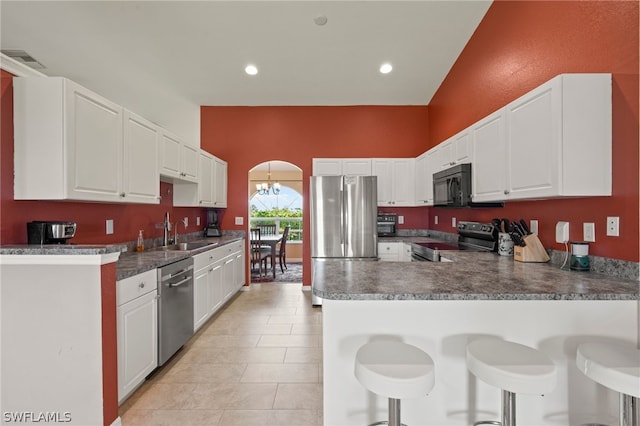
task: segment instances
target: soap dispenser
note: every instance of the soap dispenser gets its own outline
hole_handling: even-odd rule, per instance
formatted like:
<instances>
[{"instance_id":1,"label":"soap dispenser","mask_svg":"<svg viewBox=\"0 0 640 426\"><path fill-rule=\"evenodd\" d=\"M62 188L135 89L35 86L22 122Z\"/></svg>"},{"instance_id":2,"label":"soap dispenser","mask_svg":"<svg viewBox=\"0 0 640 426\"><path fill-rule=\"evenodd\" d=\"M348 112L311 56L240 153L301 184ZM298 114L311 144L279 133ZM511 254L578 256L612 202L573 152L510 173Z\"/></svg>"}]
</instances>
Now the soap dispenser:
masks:
<instances>
[{"instance_id":1,"label":"soap dispenser","mask_svg":"<svg viewBox=\"0 0 640 426\"><path fill-rule=\"evenodd\" d=\"M139 230L139 234L138 235L136 251L139 252L145 251L144 250L144 244L143 231L141 230Z\"/></svg>"}]
</instances>

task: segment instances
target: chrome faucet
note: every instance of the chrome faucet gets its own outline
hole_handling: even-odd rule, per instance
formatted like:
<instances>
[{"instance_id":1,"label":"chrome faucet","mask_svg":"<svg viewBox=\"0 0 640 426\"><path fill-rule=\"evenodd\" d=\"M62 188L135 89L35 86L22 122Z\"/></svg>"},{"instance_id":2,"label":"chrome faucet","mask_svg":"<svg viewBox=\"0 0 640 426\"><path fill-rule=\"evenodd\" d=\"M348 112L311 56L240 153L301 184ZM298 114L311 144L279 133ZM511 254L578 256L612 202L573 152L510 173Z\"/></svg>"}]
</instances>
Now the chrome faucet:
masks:
<instances>
[{"instance_id":1,"label":"chrome faucet","mask_svg":"<svg viewBox=\"0 0 640 426\"><path fill-rule=\"evenodd\" d=\"M169 212L166 212L165 215L164 221L163 246L168 246L169 244L169 238L171 229L171 225L169 216Z\"/></svg>"}]
</instances>

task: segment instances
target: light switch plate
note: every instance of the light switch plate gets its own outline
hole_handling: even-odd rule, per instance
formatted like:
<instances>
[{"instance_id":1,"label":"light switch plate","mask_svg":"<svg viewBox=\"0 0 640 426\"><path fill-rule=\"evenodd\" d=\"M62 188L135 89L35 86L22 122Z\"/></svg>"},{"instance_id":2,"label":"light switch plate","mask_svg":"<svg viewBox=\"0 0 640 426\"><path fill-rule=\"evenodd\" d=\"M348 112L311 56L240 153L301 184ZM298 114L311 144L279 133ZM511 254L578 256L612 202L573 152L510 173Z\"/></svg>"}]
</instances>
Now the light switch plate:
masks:
<instances>
[{"instance_id":1,"label":"light switch plate","mask_svg":"<svg viewBox=\"0 0 640 426\"><path fill-rule=\"evenodd\" d=\"M235 217L235 225L243 225L243 217Z\"/></svg>"},{"instance_id":2,"label":"light switch plate","mask_svg":"<svg viewBox=\"0 0 640 426\"><path fill-rule=\"evenodd\" d=\"M398 224L404 224L404 216L400 215L398 217Z\"/></svg>"},{"instance_id":3,"label":"light switch plate","mask_svg":"<svg viewBox=\"0 0 640 426\"><path fill-rule=\"evenodd\" d=\"M452 217L451 226L455 228L457 225L456 217Z\"/></svg>"},{"instance_id":4,"label":"light switch plate","mask_svg":"<svg viewBox=\"0 0 640 426\"><path fill-rule=\"evenodd\" d=\"M113 234L114 232L114 221L110 219L106 220L106 234L109 235Z\"/></svg>"},{"instance_id":5,"label":"light switch plate","mask_svg":"<svg viewBox=\"0 0 640 426\"><path fill-rule=\"evenodd\" d=\"M196 219L196 226L200 226L200 220L201 220L199 216L197 216Z\"/></svg>"},{"instance_id":6,"label":"light switch plate","mask_svg":"<svg viewBox=\"0 0 640 426\"><path fill-rule=\"evenodd\" d=\"M586 242L595 242L595 224L593 223L583 223L583 240Z\"/></svg>"},{"instance_id":7,"label":"light switch plate","mask_svg":"<svg viewBox=\"0 0 640 426\"><path fill-rule=\"evenodd\" d=\"M436 224L438 224L438 219L439 219L437 215L435 215L434 218L434 224L438 225Z\"/></svg>"},{"instance_id":8,"label":"light switch plate","mask_svg":"<svg viewBox=\"0 0 640 426\"><path fill-rule=\"evenodd\" d=\"M530 229L531 233L538 234L538 225L539 227L538 220L531 219L533 220L530 220Z\"/></svg>"}]
</instances>

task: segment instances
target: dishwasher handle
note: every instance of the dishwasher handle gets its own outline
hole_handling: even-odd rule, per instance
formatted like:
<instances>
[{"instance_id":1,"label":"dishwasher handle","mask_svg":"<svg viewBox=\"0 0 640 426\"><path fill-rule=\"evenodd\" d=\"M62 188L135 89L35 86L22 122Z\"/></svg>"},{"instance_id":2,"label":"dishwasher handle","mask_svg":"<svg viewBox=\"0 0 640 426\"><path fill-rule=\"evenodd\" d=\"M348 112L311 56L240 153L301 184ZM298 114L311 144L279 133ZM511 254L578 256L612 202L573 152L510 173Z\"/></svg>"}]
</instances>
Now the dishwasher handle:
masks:
<instances>
[{"instance_id":1,"label":"dishwasher handle","mask_svg":"<svg viewBox=\"0 0 640 426\"><path fill-rule=\"evenodd\" d=\"M188 277L184 279L175 283L168 283L168 287L177 287L187 282L192 280L192 278L190 277Z\"/></svg>"}]
</instances>

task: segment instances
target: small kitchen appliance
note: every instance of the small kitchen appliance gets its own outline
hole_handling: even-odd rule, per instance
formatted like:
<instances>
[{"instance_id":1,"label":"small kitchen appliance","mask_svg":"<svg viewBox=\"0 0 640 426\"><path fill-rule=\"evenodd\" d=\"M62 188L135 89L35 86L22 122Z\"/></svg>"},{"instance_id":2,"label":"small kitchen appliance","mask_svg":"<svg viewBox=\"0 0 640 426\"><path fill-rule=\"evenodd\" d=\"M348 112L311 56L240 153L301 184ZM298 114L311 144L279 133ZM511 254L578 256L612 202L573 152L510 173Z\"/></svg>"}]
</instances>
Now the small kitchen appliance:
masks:
<instances>
[{"instance_id":1,"label":"small kitchen appliance","mask_svg":"<svg viewBox=\"0 0 640 426\"><path fill-rule=\"evenodd\" d=\"M472 179L471 164L467 163L462 163L433 174L432 179L434 199L434 207L441 207L462 208L466 207L504 207L504 202L488 202L476 203L472 202Z\"/></svg>"},{"instance_id":2,"label":"small kitchen appliance","mask_svg":"<svg viewBox=\"0 0 640 426\"><path fill-rule=\"evenodd\" d=\"M27 228L28 244L32 245L63 244L69 244L69 239L73 238L75 235L77 225L75 222L57 221L33 221L27 223Z\"/></svg>"},{"instance_id":3,"label":"small kitchen appliance","mask_svg":"<svg viewBox=\"0 0 640 426\"><path fill-rule=\"evenodd\" d=\"M570 270L583 271L590 271L589 247L588 242L571 242Z\"/></svg>"},{"instance_id":4,"label":"small kitchen appliance","mask_svg":"<svg viewBox=\"0 0 640 426\"><path fill-rule=\"evenodd\" d=\"M218 214L216 210L209 210L207 213L208 219L208 223L205 229L205 237L219 237L222 235L218 225Z\"/></svg>"},{"instance_id":5,"label":"small kitchen appliance","mask_svg":"<svg viewBox=\"0 0 640 426\"><path fill-rule=\"evenodd\" d=\"M457 226L458 236L458 241L436 242L425 242L412 244L412 261L430 261L439 262L442 251L475 251L496 252L498 248L498 229L491 223L487 223L460 221Z\"/></svg>"},{"instance_id":6,"label":"small kitchen appliance","mask_svg":"<svg viewBox=\"0 0 640 426\"><path fill-rule=\"evenodd\" d=\"M394 213L385 213L379 212L377 215L377 236L396 236L397 215Z\"/></svg>"}]
</instances>

